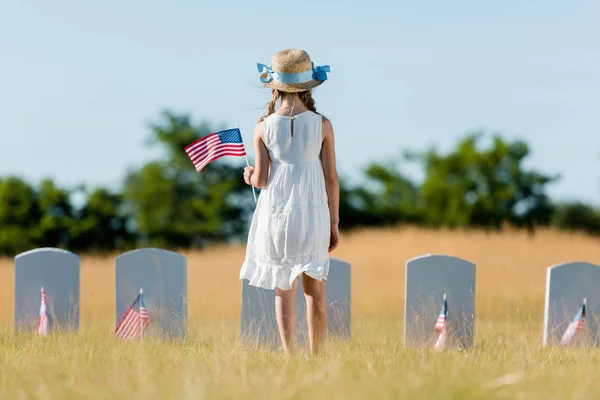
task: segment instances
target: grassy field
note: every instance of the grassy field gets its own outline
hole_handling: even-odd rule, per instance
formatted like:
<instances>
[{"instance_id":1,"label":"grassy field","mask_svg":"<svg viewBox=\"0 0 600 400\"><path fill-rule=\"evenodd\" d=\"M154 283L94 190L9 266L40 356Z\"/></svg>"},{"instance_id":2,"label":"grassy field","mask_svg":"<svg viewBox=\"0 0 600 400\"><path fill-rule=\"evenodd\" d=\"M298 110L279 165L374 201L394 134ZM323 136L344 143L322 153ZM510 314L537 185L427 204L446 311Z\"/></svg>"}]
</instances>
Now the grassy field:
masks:
<instances>
[{"instance_id":1,"label":"grassy field","mask_svg":"<svg viewBox=\"0 0 600 400\"><path fill-rule=\"evenodd\" d=\"M184 344L146 341L143 345L116 342L112 335L114 324L114 257L82 257L81 284L81 328L80 333L43 338L13 333L13 263L11 259L0 260L0 399L366 399L591 399L600 398L600 351L591 349L541 348L546 267L565 261L582 260L600 263L600 239L547 231L530 238L524 233L438 232L411 228L400 230L358 232L343 236L340 248L333 255L352 262L353 337L350 343L330 343L324 355L314 358L302 352L288 361L278 352L251 350L238 342L240 295L239 269L244 255L244 247L230 249L218 248L185 254L188 258L189 339ZM469 351L435 354L430 351L402 348L404 261L424 253L445 253L465 258L477 264L477 302L475 347Z\"/></svg>"}]
</instances>

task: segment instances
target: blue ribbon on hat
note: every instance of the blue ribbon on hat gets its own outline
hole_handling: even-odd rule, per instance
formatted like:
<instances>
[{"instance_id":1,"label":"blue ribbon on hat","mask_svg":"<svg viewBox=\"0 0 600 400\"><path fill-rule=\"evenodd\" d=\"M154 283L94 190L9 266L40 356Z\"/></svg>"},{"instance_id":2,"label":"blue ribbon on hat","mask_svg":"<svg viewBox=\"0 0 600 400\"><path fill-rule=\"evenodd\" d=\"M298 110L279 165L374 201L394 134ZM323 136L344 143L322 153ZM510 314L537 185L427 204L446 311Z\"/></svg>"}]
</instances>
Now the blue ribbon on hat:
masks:
<instances>
[{"instance_id":1,"label":"blue ribbon on hat","mask_svg":"<svg viewBox=\"0 0 600 400\"><path fill-rule=\"evenodd\" d=\"M261 82L267 83L273 80L286 84L296 84L308 82L316 79L322 81L328 80L327 73L330 72L330 65L318 66L316 68L312 62L312 70L310 70L298 73L285 73L273 71L270 66L259 63L257 63L258 72L262 74L266 72L267 76L266 78L260 77Z\"/></svg>"}]
</instances>

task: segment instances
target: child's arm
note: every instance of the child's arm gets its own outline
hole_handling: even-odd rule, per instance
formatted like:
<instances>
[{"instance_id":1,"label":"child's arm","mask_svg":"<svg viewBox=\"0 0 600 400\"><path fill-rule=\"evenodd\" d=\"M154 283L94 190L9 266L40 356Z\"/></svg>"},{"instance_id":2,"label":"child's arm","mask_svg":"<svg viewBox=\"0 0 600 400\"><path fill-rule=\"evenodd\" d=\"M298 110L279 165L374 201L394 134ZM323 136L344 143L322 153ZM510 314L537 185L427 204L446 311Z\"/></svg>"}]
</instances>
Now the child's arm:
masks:
<instances>
[{"instance_id":1,"label":"child's arm","mask_svg":"<svg viewBox=\"0 0 600 400\"><path fill-rule=\"evenodd\" d=\"M321 158L324 174L327 194L329 203L330 215L330 223L332 228L337 228L339 221L339 181L336 166L335 144L334 131L331 123L329 120L323 119L323 141L321 153Z\"/></svg>"},{"instance_id":2,"label":"child's arm","mask_svg":"<svg viewBox=\"0 0 600 400\"><path fill-rule=\"evenodd\" d=\"M268 181L269 173L269 165L270 161L268 151L264 142L264 129L262 121L255 127L255 136L253 142L256 158L256 168L246 166L245 177L247 177L246 182L253 186L261 189L265 187Z\"/></svg>"}]
</instances>

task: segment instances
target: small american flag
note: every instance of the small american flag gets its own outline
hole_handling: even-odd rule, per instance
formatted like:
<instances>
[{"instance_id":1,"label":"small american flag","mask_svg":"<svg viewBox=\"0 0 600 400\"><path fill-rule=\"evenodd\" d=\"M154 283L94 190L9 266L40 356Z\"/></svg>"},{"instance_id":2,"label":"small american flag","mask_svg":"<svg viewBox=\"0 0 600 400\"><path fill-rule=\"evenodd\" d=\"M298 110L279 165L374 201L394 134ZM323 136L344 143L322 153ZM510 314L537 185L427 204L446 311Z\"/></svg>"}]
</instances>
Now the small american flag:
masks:
<instances>
[{"instance_id":1,"label":"small american flag","mask_svg":"<svg viewBox=\"0 0 600 400\"><path fill-rule=\"evenodd\" d=\"M447 323L447 318L448 310L446 296L444 292L443 299L443 306L441 311L437 319L436 323L435 328L439 333L439 335L434 347L435 350L443 350L445 346L447 330L446 331Z\"/></svg>"},{"instance_id":2,"label":"small american flag","mask_svg":"<svg viewBox=\"0 0 600 400\"><path fill-rule=\"evenodd\" d=\"M583 302L576 315L565 331L561 339L561 345L565 345L569 344L575 335L577 331L583 331L585 326L585 316L586 300L584 297Z\"/></svg>"},{"instance_id":3,"label":"small american flag","mask_svg":"<svg viewBox=\"0 0 600 400\"><path fill-rule=\"evenodd\" d=\"M41 289L41 304L39 314L38 324L36 332L38 335L42 335L46 336L48 333L48 319L47 306L46 293L43 287Z\"/></svg>"},{"instance_id":4,"label":"small american flag","mask_svg":"<svg viewBox=\"0 0 600 400\"><path fill-rule=\"evenodd\" d=\"M214 133L197 140L185 147L185 150L198 172L199 172L209 163L223 156L247 156L239 128L235 128Z\"/></svg>"},{"instance_id":5,"label":"small american flag","mask_svg":"<svg viewBox=\"0 0 600 400\"><path fill-rule=\"evenodd\" d=\"M115 329L115 334L119 339L127 340L139 338L143 338L143 334L150 324L152 320L149 315L148 311L143 300L143 292L140 288L140 292L136 299L125 314Z\"/></svg>"}]
</instances>

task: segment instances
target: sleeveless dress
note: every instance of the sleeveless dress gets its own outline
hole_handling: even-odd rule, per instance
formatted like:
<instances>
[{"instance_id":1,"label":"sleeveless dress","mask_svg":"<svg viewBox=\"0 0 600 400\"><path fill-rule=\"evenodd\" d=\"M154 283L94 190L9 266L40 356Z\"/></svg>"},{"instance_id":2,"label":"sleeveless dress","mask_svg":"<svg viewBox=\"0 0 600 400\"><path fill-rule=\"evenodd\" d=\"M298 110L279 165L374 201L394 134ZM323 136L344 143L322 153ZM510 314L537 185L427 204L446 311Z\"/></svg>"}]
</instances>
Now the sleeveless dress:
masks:
<instances>
[{"instance_id":1,"label":"sleeveless dress","mask_svg":"<svg viewBox=\"0 0 600 400\"><path fill-rule=\"evenodd\" d=\"M268 289L276 289L289 290L297 277L303 273L319 281L327 279L330 262L328 250L330 238L330 217L323 170L320 157L322 141L322 116L311 111L306 111L295 116L293 126L293 137L291 133L291 117L273 114L264 119L264 136L270 159L270 175L266 186L260 193L249 231L245 259L240 272L240 279L248 279L250 285Z\"/></svg>"}]
</instances>

